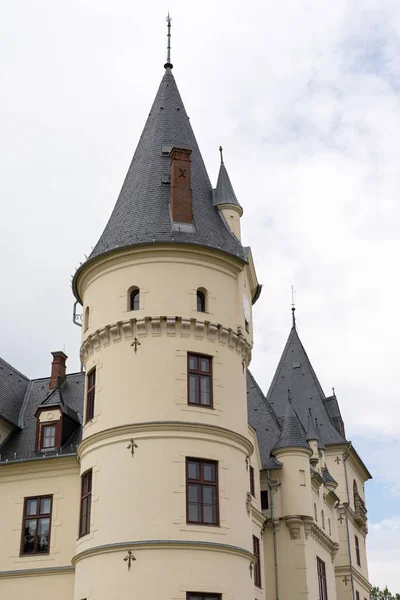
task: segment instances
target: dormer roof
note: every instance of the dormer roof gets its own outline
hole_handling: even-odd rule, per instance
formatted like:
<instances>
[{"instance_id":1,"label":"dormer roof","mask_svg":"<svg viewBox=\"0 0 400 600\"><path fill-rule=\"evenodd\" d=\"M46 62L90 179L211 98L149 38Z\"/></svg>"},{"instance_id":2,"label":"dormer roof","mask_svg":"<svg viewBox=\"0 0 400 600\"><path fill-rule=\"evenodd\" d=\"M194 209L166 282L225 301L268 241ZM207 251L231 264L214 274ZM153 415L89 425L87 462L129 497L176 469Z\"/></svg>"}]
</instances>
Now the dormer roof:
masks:
<instances>
[{"instance_id":1,"label":"dormer roof","mask_svg":"<svg viewBox=\"0 0 400 600\"><path fill-rule=\"evenodd\" d=\"M287 448L302 448L311 449L306 439L306 433L294 409L291 399L289 398L287 402L282 427L281 432L277 442L271 451L273 453L280 449Z\"/></svg>"}]
</instances>

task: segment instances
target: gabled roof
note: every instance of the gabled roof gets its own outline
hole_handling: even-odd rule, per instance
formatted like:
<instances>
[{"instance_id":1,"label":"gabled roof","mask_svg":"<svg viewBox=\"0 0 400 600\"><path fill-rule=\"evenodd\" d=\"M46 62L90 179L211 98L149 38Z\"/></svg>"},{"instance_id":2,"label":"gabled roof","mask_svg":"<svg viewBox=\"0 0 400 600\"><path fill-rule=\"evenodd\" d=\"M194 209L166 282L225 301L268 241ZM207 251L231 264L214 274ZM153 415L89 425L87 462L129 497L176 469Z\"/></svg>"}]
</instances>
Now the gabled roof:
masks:
<instances>
[{"instance_id":1,"label":"gabled roof","mask_svg":"<svg viewBox=\"0 0 400 600\"><path fill-rule=\"evenodd\" d=\"M288 448L302 448L311 449L306 439L306 433L294 409L291 399L288 397L281 432L278 440L272 450L274 452L279 449Z\"/></svg>"},{"instance_id":2,"label":"gabled roof","mask_svg":"<svg viewBox=\"0 0 400 600\"><path fill-rule=\"evenodd\" d=\"M293 326L290 333L267 396L267 400L272 406L279 419L283 418L287 403L287 390L290 389L294 408L304 428L307 429L307 422L310 407L317 420L320 436L320 443L324 445L346 443L345 439L334 426L328 411L325 400L325 395L319 382L305 350L301 342L295 326Z\"/></svg>"},{"instance_id":3,"label":"gabled roof","mask_svg":"<svg viewBox=\"0 0 400 600\"><path fill-rule=\"evenodd\" d=\"M6 420L12 424L18 426L20 413L24 398L26 392L29 384L29 379L24 375L18 371L7 362L0 358L0 417Z\"/></svg>"},{"instance_id":4,"label":"gabled roof","mask_svg":"<svg viewBox=\"0 0 400 600\"><path fill-rule=\"evenodd\" d=\"M217 186L213 192L213 198L215 206L228 204L236 206L243 210L237 199L223 160L221 160L221 163L217 182Z\"/></svg>"},{"instance_id":5,"label":"gabled roof","mask_svg":"<svg viewBox=\"0 0 400 600\"><path fill-rule=\"evenodd\" d=\"M22 429L11 434L0 450L0 462L12 460L21 460L38 457L35 448L36 426L37 422L36 415L37 410L48 397L59 401L59 390L54 394L48 395L50 378L32 380L24 402L23 419L21 423ZM82 422L85 374L80 372L66 375L66 380L62 387L62 400L70 415L74 414L78 419L78 423ZM76 449L81 440L81 427L78 427L62 449L55 451L50 451L46 454L76 453Z\"/></svg>"},{"instance_id":6,"label":"gabled roof","mask_svg":"<svg viewBox=\"0 0 400 600\"><path fill-rule=\"evenodd\" d=\"M62 389L65 385L66 381L62 387L57 387L49 393L49 394L38 407L37 412L41 409L45 409L49 407L59 407L60 411L80 425L80 421L77 412L66 403L63 398Z\"/></svg>"},{"instance_id":7,"label":"gabled roof","mask_svg":"<svg viewBox=\"0 0 400 600\"><path fill-rule=\"evenodd\" d=\"M212 187L200 151L171 69L167 67L121 190L116 204L110 218L91 255L89 260L117 249L137 245L169 242L200 245L217 249L244 260L243 249L240 242L229 230L217 208L213 205ZM162 182L162 177L170 175L170 158L169 153L172 147L183 147L191 149L191 179L193 203L194 232L176 231L172 226L169 201L170 185ZM83 263L75 275L73 287L76 295L76 278L87 263Z\"/></svg>"}]
</instances>

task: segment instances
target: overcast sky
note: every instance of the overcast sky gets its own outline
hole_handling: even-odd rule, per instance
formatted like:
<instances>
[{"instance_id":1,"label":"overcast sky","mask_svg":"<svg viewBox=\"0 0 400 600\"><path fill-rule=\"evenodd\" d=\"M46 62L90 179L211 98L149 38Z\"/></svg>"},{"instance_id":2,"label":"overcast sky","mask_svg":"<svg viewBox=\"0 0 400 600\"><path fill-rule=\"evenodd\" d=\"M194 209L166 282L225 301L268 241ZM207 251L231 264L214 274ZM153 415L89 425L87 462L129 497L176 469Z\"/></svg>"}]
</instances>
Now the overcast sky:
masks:
<instances>
[{"instance_id":1,"label":"overcast sky","mask_svg":"<svg viewBox=\"0 0 400 600\"><path fill-rule=\"evenodd\" d=\"M217 178L220 143L235 192L244 209L242 228L244 244L251 246L263 292L254 310L255 344L251 369L266 393L290 330L291 284L297 290L297 320L299 333L327 396L336 388L348 434L375 477L367 486L370 531L368 541L371 582L400 593L400 411L398 382L400 289L399 279L400 181L400 4L398 0L355 0L207 1L197 4L173 0L142 3L125 0L2 0L0 10L0 244L2 275L0 302L0 355L29 377L49 376L51 351L63 348L69 356L69 371L78 370L80 329L72 325L71 275L96 243L114 205L160 81L165 60L165 18L168 7L173 17L172 58L174 73L213 184Z\"/></svg>"}]
</instances>

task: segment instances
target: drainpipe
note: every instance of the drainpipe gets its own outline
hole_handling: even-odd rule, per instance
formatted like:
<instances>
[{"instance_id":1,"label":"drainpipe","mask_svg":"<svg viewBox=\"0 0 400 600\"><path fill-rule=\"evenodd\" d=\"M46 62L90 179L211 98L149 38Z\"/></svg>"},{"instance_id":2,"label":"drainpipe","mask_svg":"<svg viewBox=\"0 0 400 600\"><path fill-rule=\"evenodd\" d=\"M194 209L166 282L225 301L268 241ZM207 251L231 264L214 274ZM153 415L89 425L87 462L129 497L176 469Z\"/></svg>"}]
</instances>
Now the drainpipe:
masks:
<instances>
[{"instance_id":1,"label":"drainpipe","mask_svg":"<svg viewBox=\"0 0 400 600\"><path fill-rule=\"evenodd\" d=\"M267 469L267 480L270 493L271 516L273 536L274 558L275 582L275 589L276 591L275 596L275 600L279 600L278 572L277 546L276 529L274 519L274 507L273 492L273 488L279 487L282 484L278 483L271 484L270 473Z\"/></svg>"},{"instance_id":2,"label":"drainpipe","mask_svg":"<svg viewBox=\"0 0 400 600\"><path fill-rule=\"evenodd\" d=\"M352 562L351 551L350 537L349 530L349 524L348 511L350 504L350 498L348 482L347 469L347 461L349 457L352 444L353 443L349 442L349 446L347 452L343 456L343 460L345 477L347 496L347 506L345 506L345 515L347 535L348 549L350 568L350 575L352 594L352 600L355 600L355 596L354 583Z\"/></svg>"}]
</instances>

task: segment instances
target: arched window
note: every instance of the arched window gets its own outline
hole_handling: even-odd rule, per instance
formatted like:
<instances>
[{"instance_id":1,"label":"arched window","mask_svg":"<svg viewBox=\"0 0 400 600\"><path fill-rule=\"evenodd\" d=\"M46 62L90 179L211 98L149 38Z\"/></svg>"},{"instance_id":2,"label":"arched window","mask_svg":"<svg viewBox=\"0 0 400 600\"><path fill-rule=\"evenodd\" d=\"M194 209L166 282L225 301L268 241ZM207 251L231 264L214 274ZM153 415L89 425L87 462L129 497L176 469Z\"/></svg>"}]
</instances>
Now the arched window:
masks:
<instances>
[{"instance_id":1,"label":"arched window","mask_svg":"<svg viewBox=\"0 0 400 600\"><path fill-rule=\"evenodd\" d=\"M135 287L130 291L129 300L129 309L132 310L139 310L140 306L140 292L139 288Z\"/></svg>"},{"instance_id":2,"label":"arched window","mask_svg":"<svg viewBox=\"0 0 400 600\"><path fill-rule=\"evenodd\" d=\"M85 310L84 317L84 331L86 331L89 327L89 307L87 306Z\"/></svg>"},{"instance_id":3,"label":"arched window","mask_svg":"<svg viewBox=\"0 0 400 600\"><path fill-rule=\"evenodd\" d=\"M200 312L206 312L206 292L204 289L200 288L197 291L197 311Z\"/></svg>"}]
</instances>

